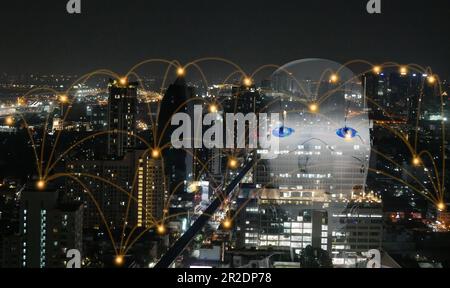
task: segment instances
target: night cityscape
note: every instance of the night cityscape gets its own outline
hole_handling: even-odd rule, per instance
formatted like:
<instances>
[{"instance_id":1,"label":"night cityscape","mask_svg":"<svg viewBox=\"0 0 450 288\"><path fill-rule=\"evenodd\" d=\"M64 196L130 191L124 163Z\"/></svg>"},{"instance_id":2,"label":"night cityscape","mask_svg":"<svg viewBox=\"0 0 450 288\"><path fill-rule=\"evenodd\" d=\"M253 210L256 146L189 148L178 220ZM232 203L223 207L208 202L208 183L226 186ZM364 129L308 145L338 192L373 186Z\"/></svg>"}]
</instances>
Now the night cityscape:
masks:
<instances>
[{"instance_id":1,"label":"night cityscape","mask_svg":"<svg viewBox=\"0 0 450 288\"><path fill-rule=\"evenodd\" d=\"M365 1L325 1L277 4L266 1L255 1L208 4L204 1L156 3L134 0L118 5L84 1L80 15L66 13L66 0L36 4L19 1L5 4L0 13L0 23L7 28L0 44L0 250L0 268L400 268L450 268L449 145L450 128L449 3L439 0L432 8L419 1L384 1L381 15L367 14ZM115 21L122 13L128 20Z\"/></svg>"}]
</instances>

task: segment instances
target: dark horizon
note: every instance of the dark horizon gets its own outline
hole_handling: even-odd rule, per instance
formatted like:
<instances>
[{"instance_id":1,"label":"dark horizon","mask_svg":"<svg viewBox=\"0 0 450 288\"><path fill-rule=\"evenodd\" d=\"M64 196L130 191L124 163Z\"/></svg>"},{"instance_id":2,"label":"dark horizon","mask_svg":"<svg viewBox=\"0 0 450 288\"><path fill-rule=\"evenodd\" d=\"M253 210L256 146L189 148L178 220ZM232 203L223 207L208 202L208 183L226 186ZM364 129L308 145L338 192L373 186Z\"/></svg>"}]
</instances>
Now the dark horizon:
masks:
<instances>
[{"instance_id":1,"label":"dark horizon","mask_svg":"<svg viewBox=\"0 0 450 288\"><path fill-rule=\"evenodd\" d=\"M184 63L206 56L218 56L232 60L250 71L258 66L269 63L282 64L301 58L325 58L342 63L354 59L363 59L376 63L393 61L404 64L415 63L430 67L445 79L450 75L449 59L450 43L448 35L450 24L449 16L450 2L443 0L430 2L415 0L382 0L382 15L370 15L365 11L366 0L329 1L325 0L309 1L287 1L283 3L265 0L229 1L211 3L205 0L181 1L155 1L133 0L128 1L82 0L82 15L68 15L65 9L66 0L32 1L19 0L2 3L0 14L0 23L3 28L3 39L0 45L0 72L17 73L66 73L81 74L100 68L106 68L121 73L140 61L149 58L177 59Z\"/></svg>"}]
</instances>

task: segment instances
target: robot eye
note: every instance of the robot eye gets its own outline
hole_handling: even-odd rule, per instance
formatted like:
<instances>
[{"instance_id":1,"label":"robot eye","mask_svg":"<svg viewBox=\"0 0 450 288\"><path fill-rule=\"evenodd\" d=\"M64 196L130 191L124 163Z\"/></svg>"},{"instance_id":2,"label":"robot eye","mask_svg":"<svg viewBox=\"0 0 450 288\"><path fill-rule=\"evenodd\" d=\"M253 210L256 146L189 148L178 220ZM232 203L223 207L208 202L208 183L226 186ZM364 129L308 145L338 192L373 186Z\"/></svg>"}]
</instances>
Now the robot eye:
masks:
<instances>
[{"instance_id":1,"label":"robot eye","mask_svg":"<svg viewBox=\"0 0 450 288\"><path fill-rule=\"evenodd\" d=\"M344 139L352 139L358 135L358 132L354 129L350 127L342 127L344 128L337 129L336 132L337 136Z\"/></svg>"},{"instance_id":2,"label":"robot eye","mask_svg":"<svg viewBox=\"0 0 450 288\"><path fill-rule=\"evenodd\" d=\"M280 138L284 138L289 136L295 132L295 130L291 128L283 126L282 126L275 128L272 132L272 134L276 137Z\"/></svg>"}]
</instances>

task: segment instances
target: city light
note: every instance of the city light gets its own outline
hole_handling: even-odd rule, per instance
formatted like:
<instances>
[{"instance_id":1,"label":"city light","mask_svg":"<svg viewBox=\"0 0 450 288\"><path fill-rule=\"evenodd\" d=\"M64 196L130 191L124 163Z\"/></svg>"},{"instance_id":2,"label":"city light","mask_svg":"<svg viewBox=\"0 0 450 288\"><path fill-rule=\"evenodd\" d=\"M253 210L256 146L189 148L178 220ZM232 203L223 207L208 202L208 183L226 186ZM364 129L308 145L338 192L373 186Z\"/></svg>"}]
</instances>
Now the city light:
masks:
<instances>
[{"instance_id":1,"label":"city light","mask_svg":"<svg viewBox=\"0 0 450 288\"><path fill-rule=\"evenodd\" d=\"M157 233L160 235L164 235L166 232L166 227L163 225L165 224L161 224L157 226Z\"/></svg>"},{"instance_id":2,"label":"city light","mask_svg":"<svg viewBox=\"0 0 450 288\"><path fill-rule=\"evenodd\" d=\"M404 76L407 75L408 71L408 70L406 66L402 66L401 68L400 66L400 74Z\"/></svg>"},{"instance_id":3,"label":"city light","mask_svg":"<svg viewBox=\"0 0 450 288\"><path fill-rule=\"evenodd\" d=\"M317 112L319 107L318 106L316 103L311 103L309 106L309 110L311 113L315 113Z\"/></svg>"},{"instance_id":4,"label":"city light","mask_svg":"<svg viewBox=\"0 0 450 288\"><path fill-rule=\"evenodd\" d=\"M246 87L250 87L251 86L253 82L251 78L247 77L245 77L243 82Z\"/></svg>"},{"instance_id":5,"label":"city light","mask_svg":"<svg viewBox=\"0 0 450 288\"><path fill-rule=\"evenodd\" d=\"M436 77L433 75L431 75L427 77L427 80L429 84L434 84L436 81Z\"/></svg>"},{"instance_id":6,"label":"city light","mask_svg":"<svg viewBox=\"0 0 450 288\"><path fill-rule=\"evenodd\" d=\"M232 221L228 218L226 218L222 223L223 227L228 230L229 229L232 227Z\"/></svg>"},{"instance_id":7,"label":"city light","mask_svg":"<svg viewBox=\"0 0 450 288\"><path fill-rule=\"evenodd\" d=\"M7 116L5 120L5 124L8 126L12 126L14 123L14 118L11 116Z\"/></svg>"},{"instance_id":8,"label":"city light","mask_svg":"<svg viewBox=\"0 0 450 288\"><path fill-rule=\"evenodd\" d=\"M67 95L60 95L59 98L59 102L63 104L68 103L69 100Z\"/></svg>"},{"instance_id":9,"label":"city light","mask_svg":"<svg viewBox=\"0 0 450 288\"><path fill-rule=\"evenodd\" d=\"M421 161L419 157L417 156L415 156L412 161L413 165L415 166L419 166L421 163Z\"/></svg>"},{"instance_id":10,"label":"city light","mask_svg":"<svg viewBox=\"0 0 450 288\"><path fill-rule=\"evenodd\" d=\"M40 180L36 182L36 188L39 190L44 190L46 187L46 182L44 180Z\"/></svg>"},{"instance_id":11,"label":"city light","mask_svg":"<svg viewBox=\"0 0 450 288\"><path fill-rule=\"evenodd\" d=\"M445 211L446 207L445 203L441 202L437 204L437 208L440 212Z\"/></svg>"},{"instance_id":12,"label":"city light","mask_svg":"<svg viewBox=\"0 0 450 288\"><path fill-rule=\"evenodd\" d=\"M124 77L119 80L119 81L121 85L127 85L128 81L129 80L125 77Z\"/></svg>"},{"instance_id":13,"label":"city light","mask_svg":"<svg viewBox=\"0 0 450 288\"><path fill-rule=\"evenodd\" d=\"M115 258L114 263L118 266L122 266L124 262L124 257L121 255L117 255Z\"/></svg>"},{"instance_id":14,"label":"city light","mask_svg":"<svg viewBox=\"0 0 450 288\"><path fill-rule=\"evenodd\" d=\"M237 159L233 158L230 158L228 161L228 167L232 169L236 169L239 163Z\"/></svg>"},{"instance_id":15,"label":"city light","mask_svg":"<svg viewBox=\"0 0 450 288\"><path fill-rule=\"evenodd\" d=\"M335 83L338 82L339 78L337 74L332 74L330 77L330 81L331 83Z\"/></svg>"},{"instance_id":16,"label":"city light","mask_svg":"<svg viewBox=\"0 0 450 288\"><path fill-rule=\"evenodd\" d=\"M152 158L156 159L160 157L161 153L161 152L158 148L154 148L151 153Z\"/></svg>"},{"instance_id":17,"label":"city light","mask_svg":"<svg viewBox=\"0 0 450 288\"><path fill-rule=\"evenodd\" d=\"M180 76L180 77L185 75L185 69L183 67L179 67L177 70L177 75Z\"/></svg>"},{"instance_id":18,"label":"city light","mask_svg":"<svg viewBox=\"0 0 450 288\"><path fill-rule=\"evenodd\" d=\"M381 73L381 67L379 66L374 66L373 68L373 72L377 74Z\"/></svg>"},{"instance_id":19,"label":"city light","mask_svg":"<svg viewBox=\"0 0 450 288\"><path fill-rule=\"evenodd\" d=\"M212 113L216 113L218 112L218 108L217 105L213 104L212 103L209 107L209 112Z\"/></svg>"}]
</instances>

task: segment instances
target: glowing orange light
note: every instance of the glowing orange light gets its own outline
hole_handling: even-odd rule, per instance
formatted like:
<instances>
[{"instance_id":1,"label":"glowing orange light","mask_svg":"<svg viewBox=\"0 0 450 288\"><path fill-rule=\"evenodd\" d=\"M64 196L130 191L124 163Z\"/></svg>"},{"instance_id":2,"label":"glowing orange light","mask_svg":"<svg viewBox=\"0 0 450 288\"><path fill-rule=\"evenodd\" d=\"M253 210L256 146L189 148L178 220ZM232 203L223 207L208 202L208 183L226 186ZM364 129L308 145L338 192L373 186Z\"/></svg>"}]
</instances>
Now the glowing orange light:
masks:
<instances>
[{"instance_id":1,"label":"glowing orange light","mask_svg":"<svg viewBox=\"0 0 450 288\"><path fill-rule=\"evenodd\" d=\"M238 165L238 163L239 163L237 159L233 158L230 158L228 162L228 166L232 169L236 169Z\"/></svg>"},{"instance_id":2,"label":"glowing orange light","mask_svg":"<svg viewBox=\"0 0 450 288\"><path fill-rule=\"evenodd\" d=\"M5 123L7 126L12 126L14 123L14 118L12 116L8 116L7 118L6 116Z\"/></svg>"},{"instance_id":3,"label":"glowing orange light","mask_svg":"<svg viewBox=\"0 0 450 288\"><path fill-rule=\"evenodd\" d=\"M59 97L59 101L64 104L65 102L66 104L69 100L67 95L60 95Z\"/></svg>"},{"instance_id":4,"label":"glowing orange light","mask_svg":"<svg viewBox=\"0 0 450 288\"><path fill-rule=\"evenodd\" d=\"M184 76L185 74L185 69L183 67L179 67L177 70L177 75L180 76Z\"/></svg>"},{"instance_id":5,"label":"glowing orange light","mask_svg":"<svg viewBox=\"0 0 450 288\"><path fill-rule=\"evenodd\" d=\"M400 68L400 74L404 76L405 75L409 72L408 71L407 67L403 66L401 67Z\"/></svg>"},{"instance_id":6,"label":"glowing orange light","mask_svg":"<svg viewBox=\"0 0 450 288\"><path fill-rule=\"evenodd\" d=\"M337 82L339 78L337 74L332 74L330 77L330 81L331 83L335 83Z\"/></svg>"},{"instance_id":7,"label":"glowing orange light","mask_svg":"<svg viewBox=\"0 0 450 288\"><path fill-rule=\"evenodd\" d=\"M437 204L437 209L442 212L443 211L447 208L446 207L445 203L441 202Z\"/></svg>"},{"instance_id":8,"label":"glowing orange light","mask_svg":"<svg viewBox=\"0 0 450 288\"><path fill-rule=\"evenodd\" d=\"M436 81L436 77L433 75L431 75L427 77L427 80L429 84L434 84Z\"/></svg>"},{"instance_id":9,"label":"glowing orange light","mask_svg":"<svg viewBox=\"0 0 450 288\"><path fill-rule=\"evenodd\" d=\"M225 219L222 223L223 227L226 229L230 229L232 226L232 222L231 220L227 218L228 219Z\"/></svg>"},{"instance_id":10,"label":"glowing orange light","mask_svg":"<svg viewBox=\"0 0 450 288\"><path fill-rule=\"evenodd\" d=\"M119 266L123 265L124 261L124 257L122 255L118 255L116 256L114 261L117 266Z\"/></svg>"},{"instance_id":11,"label":"glowing orange light","mask_svg":"<svg viewBox=\"0 0 450 288\"><path fill-rule=\"evenodd\" d=\"M166 229L164 225L162 224L160 225L158 225L157 228L157 233L160 235L164 235L166 233Z\"/></svg>"},{"instance_id":12,"label":"glowing orange light","mask_svg":"<svg viewBox=\"0 0 450 288\"><path fill-rule=\"evenodd\" d=\"M412 162L414 166L418 166L422 163L421 162L420 158L416 156L417 157L414 157Z\"/></svg>"},{"instance_id":13,"label":"glowing orange light","mask_svg":"<svg viewBox=\"0 0 450 288\"><path fill-rule=\"evenodd\" d=\"M245 86L249 87L251 86L253 82L251 78L247 77L245 77L243 82Z\"/></svg>"},{"instance_id":14,"label":"glowing orange light","mask_svg":"<svg viewBox=\"0 0 450 288\"><path fill-rule=\"evenodd\" d=\"M160 157L161 153L161 152L158 148L154 148L156 149L153 149L151 154L152 156L152 158L156 159Z\"/></svg>"},{"instance_id":15,"label":"glowing orange light","mask_svg":"<svg viewBox=\"0 0 450 288\"><path fill-rule=\"evenodd\" d=\"M36 182L36 185L37 189L42 190L44 190L46 187L46 182L44 180L40 180Z\"/></svg>"},{"instance_id":16,"label":"glowing orange light","mask_svg":"<svg viewBox=\"0 0 450 288\"><path fill-rule=\"evenodd\" d=\"M213 104L212 103L209 107L209 112L212 113L216 113L218 112L218 108L217 105Z\"/></svg>"},{"instance_id":17,"label":"glowing orange light","mask_svg":"<svg viewBox=\"0 0 450 288\"><path fill-rule=\"evenodd\" d=\"M314 113L317 112L319 107L318 106L316 103L313 103L309 105L309 108L310 112Z\"/></svg>"},{"instance_id":18,"label":"glowing orange light","mask_svg":"<svg viewBox=\"0 0 450 288\"><path fill-rule=\"evenodd\" d=\"M379 74L381 71L381 67L379 66L374 66L373 68L373 72L377 74Z\"/></svg>"},{"instance_id":19,"label":"glowing orange light","mask_svg":"<svg viewBox=\"0 0 450 288\"><path fill-rule=\"evenodd\" d=\"M119 80L119 81L121 85L127 85L128 81L129 80L125 77L124 77Z\"/></svg>"}]
</instances>

